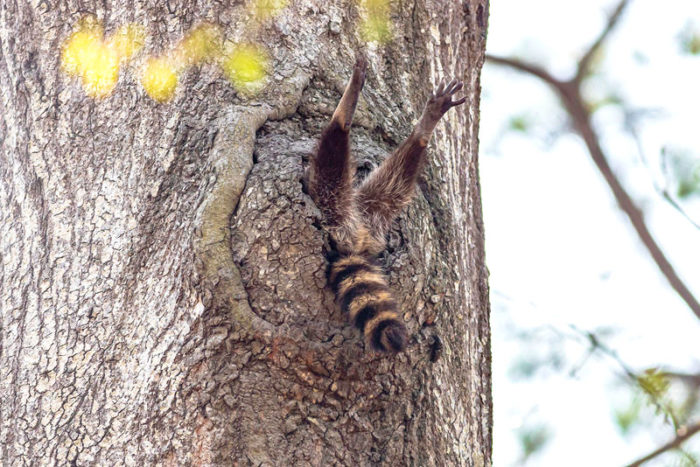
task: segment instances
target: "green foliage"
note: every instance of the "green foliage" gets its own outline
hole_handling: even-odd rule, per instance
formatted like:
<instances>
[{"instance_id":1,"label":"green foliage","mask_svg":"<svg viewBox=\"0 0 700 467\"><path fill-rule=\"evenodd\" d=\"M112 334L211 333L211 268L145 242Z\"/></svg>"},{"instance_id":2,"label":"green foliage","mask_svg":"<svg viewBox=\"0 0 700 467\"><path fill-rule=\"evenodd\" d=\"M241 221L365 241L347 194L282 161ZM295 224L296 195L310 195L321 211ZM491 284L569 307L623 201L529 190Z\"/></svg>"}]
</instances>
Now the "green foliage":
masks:
<instances>
[{"instance_id":1,"label":"green foliage","mask_svg":"<svg viewBox=\"0 0 700 467\"><path fill-rule=\"evenodd\" d=\"M688 22L678 37L680 44L681 51L686 54L693 55L700 55L700 29L696 23Z\"/></svg>"},{"instance_id":2,"label":"green foliage","mask_svg":"<svg viewBox=\"0 0 700 467\"><path fill-rule=\"evenodd\" d=\"M686 198L700 191L700 180L696 172L695 176L689 179L683 179L679 181L679 185L677 191L677 196L680 198Z\"/></svg>"},{"instance_id":3,"label":"green foliage","mask_svg":"<svg viewBox=\"0 0 700 467\"><path fill-rule=\"evenodd\" d=\"M580 86L583 103L587 109L591 114L602 108L609 106L618 106L623 107L626 103L621 92L617 86L611 81L605 71L594 73L586 74Z\"/></svg>"},{"instance_id":4,"label":"green foliage","mask_svg":"<svg viewBox=\"0 0 700 467\"><path fill-rule=\"evenodd\" d=\"M590 113L592 113L601 108L610 105L616 106L624 103L622 99L619 95L613 94L609 94L600 99L593 101L587 101L586 105Z\"/></svg>"},{"instance_id":5,"label":"green foliage","mask_svg":"<svg viewBox=\"0 0 700 467\"><path fill-rule=\"evenodd\" d=\"M527 358L521 358L514 363L510 368L509 375L511 379L516 380L528 379L532 378L537 371L541 368L541 363L535 360Z\"/></svg>"},{"instance_id":6,"label":"green foliage","mask_svg":"<svg viewBox=\"0 0 700 467\"><path fill-rule=\"evenodd\" d=\"M365 9L366 13L359 27L361 34L366 41L384 43L389 41L392 36L390 16L390 0L359 0L358 3Z\"/></svg>"},{"instance_id":7,"label":"green foliage","mask_svg":"<svg viewBox=\"0 0 700 467\"><path fill-rule=\"evenodd\" d=\"M538 425L528 426L520 428L517 434L521 447L522 453L521 460L524 464L526 460L539 451L551 440L551 432L547 426L539 424Z\"/></svg>"},{"instance_id":8,"label":"green foliage","mask_svg":"<svg viewBox=\"0 0 700 467\"><path fill-rule=\"evenodd\" d=\"M516 115L511 117L508 123L508 128L513 131L525 133L531 128L532 123L530 117L525 115Z\"/></svg>"},{"instance_id":9,"label":"green foliage","mask_svg":"<svg viewBox=\"0 0 700 467\"><path fill-rule=\"evenodd\" d=\"M655 399L663 399L667 392L670 386L670 382L668 376L662 372L657 368L651 368L646 370L641 374L637 376L637 383L644 393Z\"/></svg>"},{"instance_id":10,"label":"green foliage","mask_svg":"<svg viewBox=\"0 0 700 467\"><path fill-rule=\"evenodd\" d=\"M675 186L676 196L681 199L696 195L700 195L700 159L695 157L687 151L683 150L664 148L662 152L662 160L666 171L666 175L670 183Z\"/></svg>"},{"instance_id":11,"label":"green foliage","mask_svg":"<svg viewBox=\"0 0 700 467\"><path fill-rule=\"evenodd\" d=\"M614 416L617 425L623 435L629 435L631 428L640 423L640 418L642 405L640 400L638 397L634 397L629 405L623 409L616 410Z\"/></svg>"},{"instance_id":12,"label":"green foliage","mask_svg":"<svg viewBox=\"0 0 700 467\"><path fill-rule=\"evenodd\" d=\"M700 463L700 458L697 454L688 452L683 450L679 452L679 457L678 461L675 465L679 467L697 467Z\"/></svg>"},{"instance_id":13,"label":"green foliage","mask_svg":"<svg viewBox=\"0 0 700 467\"><path fill-rule=\"evenodd\" d=\"M544 355L537 355L533 353L529 353L516 360L510 369L509 373L511 378L515 380L521 379L531 379L538 371L543 370L550 369L555 372L561 371L565 363L561 354L555 350L551 350Z\"/></svg>"}]
</instances>

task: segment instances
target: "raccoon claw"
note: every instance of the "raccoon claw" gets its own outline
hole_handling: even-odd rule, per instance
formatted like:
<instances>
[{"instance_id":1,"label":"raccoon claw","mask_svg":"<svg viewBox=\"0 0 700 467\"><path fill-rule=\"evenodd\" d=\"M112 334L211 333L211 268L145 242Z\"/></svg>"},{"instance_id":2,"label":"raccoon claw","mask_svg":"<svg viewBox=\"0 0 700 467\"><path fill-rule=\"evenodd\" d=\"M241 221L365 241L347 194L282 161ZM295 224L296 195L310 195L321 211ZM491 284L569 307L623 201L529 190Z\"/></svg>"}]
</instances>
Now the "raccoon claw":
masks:
<instances>
[{"instance_id":1,"label":"raccoon claw","mask_svg":"<svg viewBox=\"0 0 700 467\"><path fill-rule=\"evenodd\" d=\"M463 83L455 78L448 83L443 79L427 103L424 113L427 116L432 120L436 122L451 108L462 104L466 101L466 97L456 100L452 100L453 95L463 88Z\"/></svg>"}]
</instances>

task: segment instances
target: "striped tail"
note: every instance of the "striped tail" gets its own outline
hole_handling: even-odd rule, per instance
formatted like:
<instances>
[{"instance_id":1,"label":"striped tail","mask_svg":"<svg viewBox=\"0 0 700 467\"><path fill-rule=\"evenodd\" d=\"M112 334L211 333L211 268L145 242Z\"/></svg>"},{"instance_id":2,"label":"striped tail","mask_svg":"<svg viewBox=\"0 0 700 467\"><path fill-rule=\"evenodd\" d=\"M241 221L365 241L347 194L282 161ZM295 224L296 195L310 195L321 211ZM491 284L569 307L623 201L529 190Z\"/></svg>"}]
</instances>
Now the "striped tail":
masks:
<instances>
[{"instance_id":1,"label":"striped tail","mask_svg":"<svg viewBox=\"0 0 700 467\"><path fill-rule=\"evenodd\" d=\"M380 268L372 263L368 258L358 255L342 256L331 264L329 281L342 311L347 312L352 323L363 332L367 343L375 350L389 352L399 352L405 349L407 341L407 330L400 317L396 303Z\"/></svg>"}]
</instances>

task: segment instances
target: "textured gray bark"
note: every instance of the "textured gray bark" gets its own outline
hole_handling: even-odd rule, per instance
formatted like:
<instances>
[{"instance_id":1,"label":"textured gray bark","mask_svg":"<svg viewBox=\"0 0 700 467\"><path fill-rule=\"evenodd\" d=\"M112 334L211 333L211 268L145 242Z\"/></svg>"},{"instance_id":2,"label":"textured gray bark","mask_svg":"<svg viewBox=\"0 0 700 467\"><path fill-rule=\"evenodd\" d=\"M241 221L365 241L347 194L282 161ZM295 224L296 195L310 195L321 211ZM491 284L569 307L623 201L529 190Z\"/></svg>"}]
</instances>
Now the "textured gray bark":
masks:
<instances>
[{"instance_id":1,"label":"textured gray bark","mask_svg":"<svg viewBox=\"0 0 700 467\"><path fill-rule=\"evenodd\" d=\"M428 166L415 201L394 225L383 259L411 336L407 352L391 358L365 351L361 336L336 309L325 278L328 237L319 227L319 214L302 187L303 171L323 124L329 119L362 45L355 31L359 13L353 2L293 0L283 14L254 32L245 27L248 12L243 2L153 1L146 5L125 0L86 4L79 1L26 3L10 0L0 2L0 289L0 459L2 464L335 465L491 465L491 424L489 311L477 166L480 76L484 53L487 1L393 3L394 41L369 50L368 78L353 127L353 143L361 174L375 165L408 134L433 85L444 75L463 78L468 102L445 117L431 141ZM190 70L183 76L174 101L158 105L143 93L134 71L147 54L159 54L202 19L222 25L228 37L252 35L270 50L273 70L267 89L251 100L238 95L213 65ZM60 45L80 16L90 11L104 21L107 32L132 20L147 26L146 48L122 74L113 95L97 101L59 70ZM429 359L434 334L444 343L443 357L433 364Z\"/></svg>"}]
</instances>

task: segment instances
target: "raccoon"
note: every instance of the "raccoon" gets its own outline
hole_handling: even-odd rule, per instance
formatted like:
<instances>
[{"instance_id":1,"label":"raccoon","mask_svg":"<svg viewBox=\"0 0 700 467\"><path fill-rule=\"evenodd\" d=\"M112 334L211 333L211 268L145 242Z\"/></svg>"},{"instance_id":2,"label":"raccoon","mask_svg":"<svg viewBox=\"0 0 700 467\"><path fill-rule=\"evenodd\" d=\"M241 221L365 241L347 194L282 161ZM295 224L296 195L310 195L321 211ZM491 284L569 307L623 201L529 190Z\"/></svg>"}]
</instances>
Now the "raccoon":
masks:
<instances>
[{"instance_id":1,"label":"raccoon","mask_svg":"<svg viewBox=\"0 0 700 467\"><path fill-rule=\"evenodd\" d=\"M425 149L440 118L451 108L465 102L466 97L453 101L453 97L464 85L456 79L447 83L443 80L429 99L418 122L409 137L377 168L371 172L359 186L354 186L355 167L351 162L349 147L349 132L359 96L364 84L367 65L366 59L360 55L355 64L353 74L329 123L322 133L315 156L311 160L308 176L308 192L322 213L324 226L328 231L337 251L329 270L329 283L336 295L336 300L341 309L364 335L366 343L374 350L391 353L403 351L407 345L408 335L393 294L388 286L386 278L375 257L386 247L385 237L395 217L411 201L419 173L425 163Z\"/></svg>"}]
</instances>

